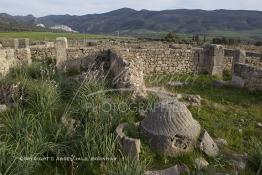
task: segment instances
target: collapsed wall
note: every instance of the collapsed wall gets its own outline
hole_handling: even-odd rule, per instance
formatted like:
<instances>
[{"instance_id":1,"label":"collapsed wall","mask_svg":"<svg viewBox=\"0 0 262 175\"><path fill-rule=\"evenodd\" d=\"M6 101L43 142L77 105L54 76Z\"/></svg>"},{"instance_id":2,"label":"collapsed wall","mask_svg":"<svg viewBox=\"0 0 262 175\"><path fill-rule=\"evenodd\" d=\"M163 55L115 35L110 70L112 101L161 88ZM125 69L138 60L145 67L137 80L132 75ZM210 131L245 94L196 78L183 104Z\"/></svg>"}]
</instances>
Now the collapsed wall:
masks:
<instances>
[{"instance_id":1,"label":"collapsed wall","mask_svg":"<svg viewBox=\"0 0 262 175\"><path fill-rule=\"evenodd\" d=\"M113 76L113 82L117 87L121 91L132 91L136 97L144 97L145 95L144 90L145 92L144 76L143 74L144 68L142 59L139 59L132 57L128 50L116 48L109 50L109 49L97 47L93 48L84 47L67 48L67 40L61 38L56 40L56 65L59 70L67 71L71 69L75 69L79 70L84 69L84 70L93 69L102 64L108 64L104 66L106 66Z\"/></svg>"},{"instance_id":2,"label":"collapsed wall","mask_svg":"<svg viewBox=\"0 0 262 175\"><path fill-rule=\"evenodd\" d=\"M114 49L110 51L110 71L113 73L114 77L114 84L116 84L117 88L129 91L133 91L135 97L144 98L146 95L145 89L146 90L144 79L144 71L143 60L140 58L136 57L136 58L132 57L132 54L130 54L129 50Z\"/></svg>"},{"instance_id":3,"label":"collapsed wall","mask_svg":"<svg viewBox=\"0 0 262 175\"><path fill-rule=\"evenodd\" d=\"M235 63L234 66L234 70L232 79L232 83L237 86L241 87L245 87L251 90L262 90L262 68L258 68L247 64L241 63Z\"/></svg>"}]
</instances>

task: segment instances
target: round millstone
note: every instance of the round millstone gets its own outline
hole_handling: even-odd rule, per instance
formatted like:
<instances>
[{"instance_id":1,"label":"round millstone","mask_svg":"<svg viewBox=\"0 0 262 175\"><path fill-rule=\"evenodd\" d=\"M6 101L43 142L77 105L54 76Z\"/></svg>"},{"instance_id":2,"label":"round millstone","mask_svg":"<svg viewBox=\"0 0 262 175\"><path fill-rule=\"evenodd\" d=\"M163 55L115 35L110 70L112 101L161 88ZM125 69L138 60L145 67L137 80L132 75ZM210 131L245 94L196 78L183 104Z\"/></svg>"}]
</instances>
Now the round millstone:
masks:
<instances>
[{"instance_id":1,"label":"round millstone","mask_svg":"<svg viewBox=\"0 0 262 175\"><path fill-rule=\"evenodd\" d=\"M200 125L197 121L193 119L192 114L184 104L176 100L171 101L163 101L156 105L155 109L141 122L140 127L141 130L148 140L152 148L157 150L167 155L172 156L176 156L182 153L188 152L194 147L200 134L201 129Z\"/></svg>"}]
</instances>

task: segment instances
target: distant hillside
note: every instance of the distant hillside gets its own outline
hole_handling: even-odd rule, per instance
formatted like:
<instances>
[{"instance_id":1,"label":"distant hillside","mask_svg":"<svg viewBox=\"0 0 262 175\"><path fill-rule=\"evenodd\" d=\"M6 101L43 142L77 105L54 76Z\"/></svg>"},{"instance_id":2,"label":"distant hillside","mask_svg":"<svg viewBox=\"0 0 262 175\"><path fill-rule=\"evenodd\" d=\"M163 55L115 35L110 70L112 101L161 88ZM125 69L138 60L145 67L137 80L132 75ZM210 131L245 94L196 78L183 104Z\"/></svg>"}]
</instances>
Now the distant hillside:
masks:
<instances>
[{"instance_id":1,"label":"distant hillside","mask_svg":"<svg viewBox=\"0 0 262 175\"><path fill-rule=\"evenodd\" d=\"M254 31L262 31L262 11L230 10L216 10L212 11L198 10L187 10L183 9L177 10L152 11L146 10L137 11L129 8L123 8L121 9L101 14L95 14L79 16L63 15L52 15L28 20L31 16L27 16L27 19L20 17L14 17L15 21L22 24L29 22L30 24L39 23L49 27L56 25L65 25L70 27L74 30L82 33L103 34L131 34L137 31L164 32L175 31L179 33L192 34L198 34L207 33L211 31ZM255 35L254 38L262 38L260 35ZM256 32L260 34L262 32Z\"/></svg>"},{"instance_id":2,"label":"distant hillside","mask_svg":"<svg viewBox=\"0 0 262 175\"><path fill-rule=\"evenodd\" d=\"M8 14L4 13L0 13L0 31L45 31L47 30L37 27L36 28L36 24L37 18L31 15L25 16L12 16Z\"/></svg>"},{"instance_id":3,"label":"distant hillside","mask_svg":"<svg viewBox=\"0 0 262 175\"><path fill-rule=\"evenodd\" d=\"M180 33L204 33L211 30L233 30L238 31L245 30L262 29L262 12L258 11L247 11L241 10L237 11L227 10L206 11L202 10L176 10L154 11L143 10L139 11L127 8L121 9L106 13L80 16L60 15L55 15L39 18L38 21L47 25L54 24L63 24L83 33L109 33L111 34L118 31L126 32L140 29L154 31L172 31L174 30Z\"/></svg>"}]
</instances>

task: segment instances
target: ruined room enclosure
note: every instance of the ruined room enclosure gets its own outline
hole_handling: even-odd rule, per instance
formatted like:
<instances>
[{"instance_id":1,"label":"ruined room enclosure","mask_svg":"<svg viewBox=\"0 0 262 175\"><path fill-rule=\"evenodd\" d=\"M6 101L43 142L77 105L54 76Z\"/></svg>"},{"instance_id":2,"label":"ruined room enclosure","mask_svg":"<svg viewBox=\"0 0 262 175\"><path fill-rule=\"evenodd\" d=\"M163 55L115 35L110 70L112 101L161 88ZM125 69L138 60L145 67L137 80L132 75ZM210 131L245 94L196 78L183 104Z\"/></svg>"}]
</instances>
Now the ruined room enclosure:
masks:
<instances>
[{"instance_id":1,"label":"ruined room enclosure","mask_svg":"<svg viewBox=\"0 0 262 175\"><path fill-rule=\"evenodd\" d=\"M246 93L250 90L261 90L261 55L258 53L252 53L241 50L230 50L218 45L207 45L202 48L193 48L190 46L147 45L141 47L120 43L105 43L93 44L83 47L69 47L66 38L58 38L53 45L34 47L19 45L14 48L6 48L1 50L1 61L8 66L2 70L3 74L7 73L11 67L23 64L30 64L32 60L41 60L52 59L56 64L56 69L69 75L72 74L87 73L94 77L104 78L111 77L114 83L114 89L130 89L133 93L133 99L146 99L153 94L160 100L159 106L166 110L162 113L157 108L155 112L142 114L139 110L140 123L133 129L142 130L141 138L145 137L146 139L132 138L132 134L125 133L126 124L121 124L115 129L118 135L119 141L122 145L122 150L128 155L137 159L143 159L146 155L140 155L148 145L162 155L166 155L168 164L165 164L163 160L158 161L164 167L159 167L155 165L151 165L153 169L162 169L165 167L171 167L172 171L185 171L189 170L183 166L173 165L177 161L176 157L182 152L191 152L196 147L199 152L196 153L197 157L204 157L214 165L213 158L223 151L226 141L217 137L223 137L222 131L215 127L216 123L223 124L230 128L220 127L231 133L230 126L226 125L225 119L227 115L234 119L233 114L235 112L240 116L244 116L251 120L240 108L242 104L232 97L237 95L246 100L251 113L255 119L244 131L259 135L260 131L259 126L260 121L259 116L261 114L259 101L259 97L252 97L256 95ZM145 83L148 79L147 77L158 76L162 74L172 76L192 75L201 76L197 81L186 83L186 79L181 78L177 81L170 82L166 80L156 85L164 86L164 90L149 82ZM223 73L228 71L232 73L232 80L228 81L215 81L213 84L206 74L202 80L201 78L203 72L219 79L223 79ZM243 166L234 164L238 160L245 161L247 157L243 154L235 157L231 155L232 163L234 168L237 167L243 171ZM225 138L229 143L231 148L242 150L237 146L240 143L234 139L230 140L226 133ZM241 133L240 128L233 126L232 132L237 130L236 138L240 138ZM228 103L228 106L213 93L216 93ZM157 157L159 154L147 150L146 153L151 154ZM208 120L213 111L214 121ZM254 124L257 125L254 132L250 129ZM226 93L231 93L227 99L223 92ZM168 118L167 122L158 117ZM86 76L80 77L80 81L84 80ZM209 118L204 120L201 115ZM158 131L163 131L167 128L167 131L162 133ZM171 154L176 158L169 158ZM233 91L240 91L238 94ZM152 115L154 118L147 118ZM156 173L150 171L146 173ZM222 116L221 120L218 116ZM156 127L150 128L155 125Z\"/></svg>"}]
</instances>

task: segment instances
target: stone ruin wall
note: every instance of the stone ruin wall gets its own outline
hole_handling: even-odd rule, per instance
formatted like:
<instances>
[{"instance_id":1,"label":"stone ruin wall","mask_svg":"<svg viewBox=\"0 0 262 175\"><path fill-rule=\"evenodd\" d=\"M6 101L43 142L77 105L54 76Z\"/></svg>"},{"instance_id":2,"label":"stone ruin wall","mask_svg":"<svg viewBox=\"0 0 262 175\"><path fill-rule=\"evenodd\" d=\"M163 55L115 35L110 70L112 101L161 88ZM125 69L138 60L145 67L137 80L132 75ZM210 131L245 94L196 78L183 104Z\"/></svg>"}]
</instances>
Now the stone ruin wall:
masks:
<instances>
[{"instance_id":1,"label":"stone ruin wall","mask_svg":"<svg viewBox=\"0 0 262 175\"><path fill-rule=\"evenodd\" d=\"M108 53L111 52L110 59L111 63L115 61L119 65L129 69L128 74L132 74L131 77L135 87L144 86L142 82L144 76L155 74L195 73L208 72L212 75L220 74L219 69L231 71L234 60L236 56L236 51L231 49L223 49L217 46L211 46L200 48L193 48L187 45L171 45L164 43L154 42L150 43L132 42L100 41L96 43L93 41L84 42L85 47L80 47L79 44L74 47L65 47L66 59L63 61L67 68L81 69L86 67L95 62L98 57L109 57ZM1 74L6 74L11 66L17 63L30 64L31 58L35 61L50 59L56 59L58 49L54 43L49 42L46 44L40 46L34 45L29 48L28 43L29 43L28 39L16 39L12 40L7 40L6 43L2 41L2 46L8 47L15 47L12 49L1 49L0 59L1 67ZM262 63L261 54L249 52L246 52L241 62L257 68L262 68ZM117 66L113 70L115 74L119 74L121 69ZM125 60L122 62L118 60Z\"/></svg>"},{"instance_id":2,"label":"stone ruin wall","mask_svg":"<svg viewBox=\"0 0 262 175\"><path fill-rule=\"evenodd\" d=\"M145 87L144 78L144 68L143 64L144 64L143 60L141 58L137 58L133 59L133 57L128 50L124 49L112 49L109 56L110 58L110 71L113 73L114 77L114 84L116 84L118 88L129 88L133 89L136 94L136 96L144 96Z\"/></svg>"},{"instance_id":3,"label":"stone ruin wall","mask_svg":"<svg viewBox=\"0 0 262 175\"><path fill-rule=\"evenodd\" d=\"M2 77L9 73L10 69L18 65L29 64L31 64L32 60L31 59L31 54L29 46L29 40L27 39L0 39L1 48L0 49L0 77Z\"/></svg>"},{"instance_id":4,"label":"stone ruin wall","mask_svg":"<svg viewBox=\"0 0 262 175\"><path fill-rule=\"evenodd\" d=\"M34 47L29 49L31 50L31 54L32 60L37 61L41 61L47 59L55 59L56 57L55 51L56 52L54 47L44 47L40 48Z\"/></svg>"},{"instance_id":5,"label":"stone ruin wall","mask_svg":"<svg viewBox=\"0 0 262 175\"><path fill-rule=\"evenodd\" d=\"M197 71L197 58L195 58L195 51L191 49L172 49L168 48L170 49L128 49L129 55L133 60L141 59L143 62L144 75L159 74L164 74L185 73L193 73Z\"/></svg>"},{"instance_id":6,"label":"stone ruin wall","mask_svg":"<svg viewBox=\"0 0 262 175\"><path fill-rule=\"evenodd\" d=\"M233 76L232 80L234 84L240 87L245 87L251 90L262 90L262 68L255 67L247 64L241 63L238 63L234 64L234 69Z\"/></svg>"},{"instance_id":7,"label":"stone ruin wall","mask_svg":"<svg viewBox=\"0 0 262 175\"><path fill-rule=\"evenodd\" d=\"M262 54L254 52L245 52L244 58L242 58L242 63L248 64L255 67L262 68ZM235 52L236 50L229 49L225 49L224 64L224 69L227 70L231 71L233 63L233 60L235 56Z\"/></svg>"},{"instance_id":8,"label":"stone ruin wall","mask_svg":"<svg viewBox=\"0 0 262 175\"><path fill-rule=\"evenodd\" d=\"M4 76L8 73L10 68L15 66L16 62L14 54L14 49L1 49L0 52L0 77L3 76Z\"/></svg>"}]
</instances>

